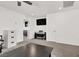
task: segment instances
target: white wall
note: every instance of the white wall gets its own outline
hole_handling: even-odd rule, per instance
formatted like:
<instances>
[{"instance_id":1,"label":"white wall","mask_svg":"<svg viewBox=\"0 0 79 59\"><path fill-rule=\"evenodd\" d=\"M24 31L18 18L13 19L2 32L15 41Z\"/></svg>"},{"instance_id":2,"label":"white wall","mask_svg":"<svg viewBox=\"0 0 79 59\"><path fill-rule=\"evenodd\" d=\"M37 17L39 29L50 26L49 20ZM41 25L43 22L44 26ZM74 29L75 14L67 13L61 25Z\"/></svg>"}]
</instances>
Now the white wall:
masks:
<instances>
[{"instance_id":1,"label":"white wall","mask_svg":"<svg viewBox=\"0 0 79 59\"><path fill-rule=\"evenodd\" d=\"M2 34L2 31L5 30L16 30L16 37L17 37L16 41L19 42L23 40L23 21L25 18L25 16L10 10L6 9L2 7L0 7L0 34Z\"/></svg>"},{"instance_id":2,"label":"white wall","mask_svg":"<svg viewBox=\"0 0 79 59\"><path fill-rule=\"evenodd\" d=\"M40 30L46 31L46 26L37 26L36 24L36 20L37 18L25 15L20 14L16 12L12 11L2 7L0 7L0 34L2 34L3 30L16 30L16 37L17 37L16 41L18 42L23 41L23 30L28 30L28 39L30 39L34 38L34 33L39 31ZM24 21L28 21L29 25L28 23L28 27L25 28L24 25L25 27L24 22ZM41 18L41 17L40 16L40 18ZM43 17L42 16L42 18L43 18Z\"/></svg>"},{"instance_id":3,"label":"white wall","mask_svg":"<svg viewBox=\"0 0 79 59\"><path fill-rule=\"evenodd\" d=\"M43 17L38 18L30 17L29 18L29 23L30 21L29 27L30 25L29 35L29 39L30 39L34 38L34 34L35 32L39 32L39 30L47 31L46 30L46 25L41 26L37 26L36 23L36 19L45 18Z\"/></svg>"},{"instance_id":4,"label":"white wall","mask_svg":"<svg viewBox=\"0 0 79 59\"><path fill-rule=\"evenodd\" d=\"M48 41L52 41L62 43L75 45L79 45L79 9L72 9L74 10L64 11L52 14L47 15L48 25L47 26L48 30L46 31L48 31L47 38Z\"/></svg>"}]
</instances>

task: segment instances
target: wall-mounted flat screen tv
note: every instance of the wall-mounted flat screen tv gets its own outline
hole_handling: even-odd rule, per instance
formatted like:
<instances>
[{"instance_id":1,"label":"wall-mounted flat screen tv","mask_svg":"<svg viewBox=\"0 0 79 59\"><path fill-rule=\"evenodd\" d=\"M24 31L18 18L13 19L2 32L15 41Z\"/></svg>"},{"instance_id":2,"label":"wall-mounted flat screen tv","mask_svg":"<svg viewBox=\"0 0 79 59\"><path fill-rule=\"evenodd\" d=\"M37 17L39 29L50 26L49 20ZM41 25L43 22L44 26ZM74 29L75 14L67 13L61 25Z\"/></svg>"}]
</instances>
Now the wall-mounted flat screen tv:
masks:
<instances>
[{"instance_id":1,"label":"wall-mounted flat screen tv","mask_svg":"<svg viewBox=\"0 0 79 59\"><path fill-rule=\"evenodd\" d=\"M46 25L46 18L41 18L43 19L37 19L36 22L37 25Z\"/></svg>"}]
</instances>

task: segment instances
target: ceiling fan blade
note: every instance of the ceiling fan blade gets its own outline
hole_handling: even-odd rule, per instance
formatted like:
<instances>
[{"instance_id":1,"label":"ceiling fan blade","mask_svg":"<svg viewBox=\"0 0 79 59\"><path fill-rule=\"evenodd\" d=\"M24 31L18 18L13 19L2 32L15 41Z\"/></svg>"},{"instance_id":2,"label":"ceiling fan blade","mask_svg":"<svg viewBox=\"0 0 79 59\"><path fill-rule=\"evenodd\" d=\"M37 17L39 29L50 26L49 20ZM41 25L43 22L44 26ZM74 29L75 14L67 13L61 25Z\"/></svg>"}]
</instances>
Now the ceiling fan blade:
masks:
<instances>
[{"instance_id":1,"label":"ceiling fan blade","mask_svg":"<svg viewBox=\"0 0 79 59\"><path fill-rule=\"evenodd\" d=\"M23 2L28 4L31 5L32 5L32 2L28 1L23 1Z\"/></svg>"}]
</instances>

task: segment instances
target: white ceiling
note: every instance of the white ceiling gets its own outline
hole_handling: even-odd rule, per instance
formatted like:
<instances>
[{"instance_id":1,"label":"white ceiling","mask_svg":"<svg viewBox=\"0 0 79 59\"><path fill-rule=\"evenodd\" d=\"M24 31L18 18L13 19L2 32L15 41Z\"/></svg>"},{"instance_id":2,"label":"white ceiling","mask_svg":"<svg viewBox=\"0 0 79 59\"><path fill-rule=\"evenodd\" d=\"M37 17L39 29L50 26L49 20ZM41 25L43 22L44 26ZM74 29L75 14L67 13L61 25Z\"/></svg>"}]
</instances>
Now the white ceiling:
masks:
<instances>
[{"instance_id":1,"label":"white ceiling","mask_svg":"<svg viewBox=\"0 0 79 59\"><path fill-rule=\"evenodd\" d=\"M0 1L0 6L3 7L16 11L23 14L32 16L36 17L40 17L45 16L50 13L53 13L58 11L60 10L58 9L63 7L63 5L62 1L30 1L34 4L32 6L27 4L23 2L22 1L22 6L17 6L17 1Z\"/></svg>"}]
</instances>

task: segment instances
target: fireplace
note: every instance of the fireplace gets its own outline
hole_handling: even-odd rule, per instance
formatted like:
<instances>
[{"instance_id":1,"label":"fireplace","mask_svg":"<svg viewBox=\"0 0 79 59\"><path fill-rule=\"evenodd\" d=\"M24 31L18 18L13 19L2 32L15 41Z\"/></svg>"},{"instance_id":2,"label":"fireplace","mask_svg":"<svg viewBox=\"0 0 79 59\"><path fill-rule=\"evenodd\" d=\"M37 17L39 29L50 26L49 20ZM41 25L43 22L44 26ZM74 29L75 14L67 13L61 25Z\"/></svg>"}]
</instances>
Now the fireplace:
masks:
<instances>
[{"instance_id":1,"label":"fireplace","mask_svg":"<svg viewBox=\"0 0 79 59\"><path fill-rule=\"evenodd\" d=\"M34 37L35 39L46 40L46 32L43 32L41 29L39 32L35 32Z\"/></svg>"}]
</instances>

